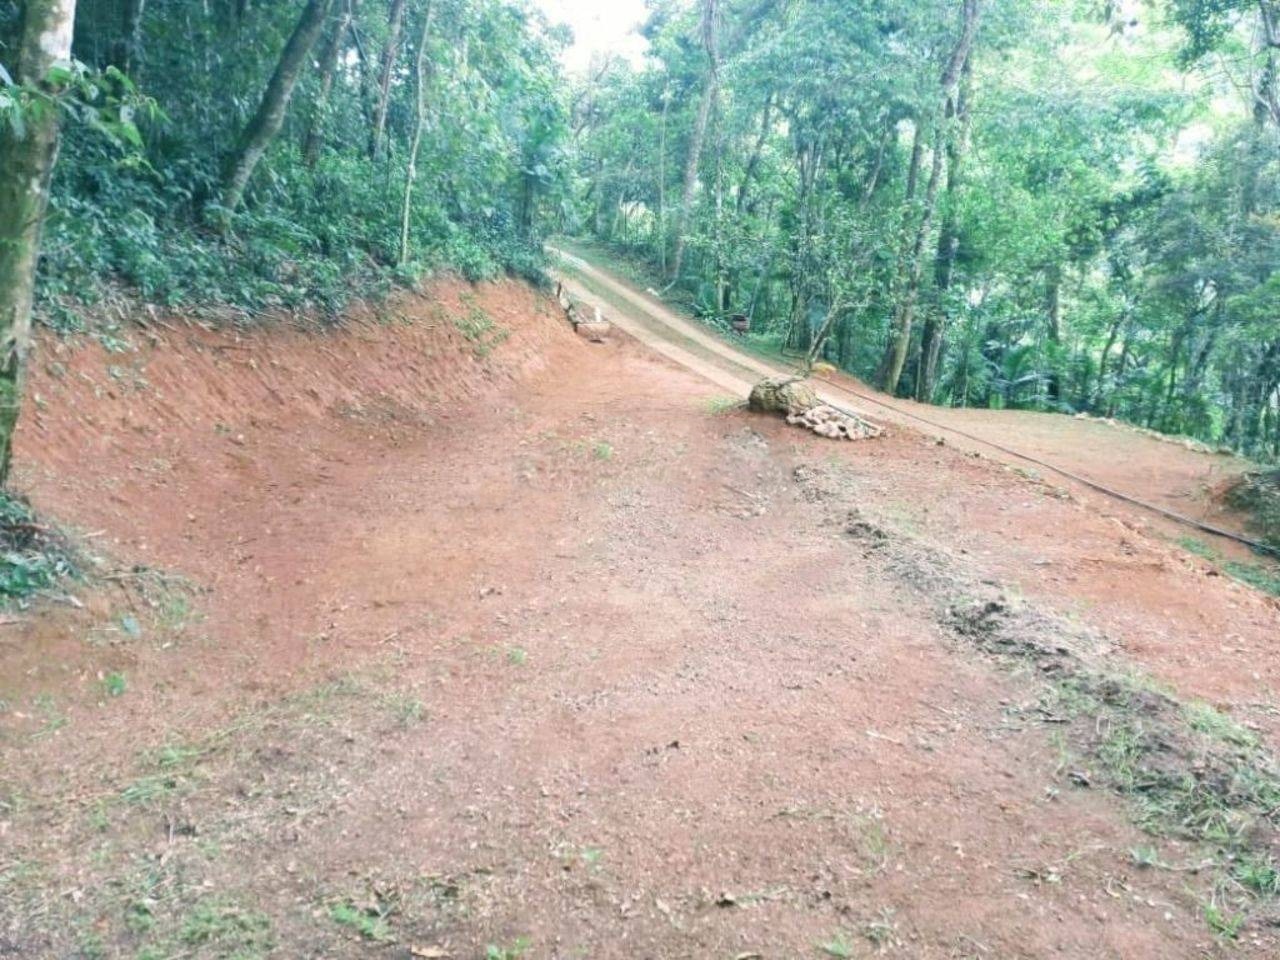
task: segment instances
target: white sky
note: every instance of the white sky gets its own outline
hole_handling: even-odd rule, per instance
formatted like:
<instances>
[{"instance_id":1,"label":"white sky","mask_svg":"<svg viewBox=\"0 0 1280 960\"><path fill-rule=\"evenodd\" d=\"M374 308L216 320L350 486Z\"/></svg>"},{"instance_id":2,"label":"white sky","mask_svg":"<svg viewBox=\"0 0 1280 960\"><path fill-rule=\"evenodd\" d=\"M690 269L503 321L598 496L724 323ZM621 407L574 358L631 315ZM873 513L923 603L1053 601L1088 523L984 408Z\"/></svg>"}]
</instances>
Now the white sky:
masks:
<instances>
[{"instance_id":1,"label":"white sky","mask_svg":"<svg viewBox=\"0 0 1280 960\"><path fill-rule=\"evenodd\" d=\"M574 32L575 44L565 55L565 64L571 70L585 69L593 55L599 53L615 53L637 61L646 49L646 41L632 31L646 18L645 0L536 0L537 5L545 11L553 23L567 23Z\"/></svg>"}]
</instances>

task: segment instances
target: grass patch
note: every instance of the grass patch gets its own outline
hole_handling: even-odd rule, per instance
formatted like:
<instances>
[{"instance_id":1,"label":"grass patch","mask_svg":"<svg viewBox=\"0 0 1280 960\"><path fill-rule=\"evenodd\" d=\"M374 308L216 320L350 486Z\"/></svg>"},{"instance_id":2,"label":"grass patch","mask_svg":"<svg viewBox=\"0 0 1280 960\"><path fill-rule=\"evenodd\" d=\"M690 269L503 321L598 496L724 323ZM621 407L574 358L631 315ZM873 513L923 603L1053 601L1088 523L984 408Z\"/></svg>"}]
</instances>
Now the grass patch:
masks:
<instances>
[{"instance_id":1,"label":"grass patch","mask_svg":"<svg viewBox=\"0 0 1280 960\"><path fill-rule=\"evenodd\" d=\"M740 398L726 395L717 395L705 399L702 404L704 410L714 416L720 416L742 408L746 405Z\"/></svg>"},{"instance_id":2,"label":"grass patch","mask_svg":"<svg viewBox=\"0 0 1280 960\"><path fill-rule=\"evenodd\" d=\"M486 948L485 955L485 960L518 960L526 954L530 946L530 941L526 938L522 937L517 939L508 945L489 944Z\"/></svg>"},{"instance_id":3,"label":"grass patch","mask_svg":"<svg viewBox=\"0 0 1280 960\"><path fill-rule=\"evenodd\" d=\"M854 956L854 945L842 933L838 932L828 941L818 945L819 950L828 957L838 958L838 960L845 960Z\"/></svg>"},{"instance_id":4,"label":"grass patch","mask_svg":"<svg viewBox=\"0 0 1280 960\"><path fill-rule=\"evenodd\" d=\"M1280 597L1280 566L1275 564L1251 563L1226 559L1221 552L1205 542L1191 536L1185 536L1178 539L1179 545L1190 553L1213 564L1224 573L1236 580L1270 595Z\"/></svg>"},{"instance_id":5,"label":"grass patch","mask_svg":"<svg viewBox=\"0 0 1280 960\"><path fill-rule=\"evenodd\" d=\"M873 525L847 527L844 531L896 576L932 604L939 622L951 629L954 637L1020 674L1039 677L1040 702L1033 714L1053 728L1059 741L1060 773L1076 788L1105 789L1125 799L1134 823L1152 836L1177 838L1194 844L1213 867L1204 873L1215 886L1205 919L1218 935L1231 938L1257 898L1273 896L1269 859L1280 836L1280 766L1251 733L1206 703L1185 703L1147 676L1114 668L1104 657L1106 637L1060 616L1009 598L998 586L967 577L961 562L913 541L906 532ZM1153 862L1159 858L1150 850L1140 855Z\"/></svg>"},{"instance_id":6,"label":"grass patch","mask_svg":"<svg viewBox=\"0 0 1280 960\"><path fill-rule=\"evenodd\" d=\"M465 314L453 319L454 326L472 346L473 352L477 358L484 359L510 337L510 331L498 325L488 313L468 298L463 299L468 308Z\"/></svg>"},{"instance_id":7,"label":"grass patch","mask_svg":"<svg viewBox=\"0 0 1280 960\"><path fill-rule=\"evenodd\" d=\"M127 679L124 673L118 672L110 672L101 681L102 692L109 698L117 698L123 695L127 690Z\"/></svg>"},{"instance_id":8,"label":"grass patch","mask_svg":"<svg viewBox=\"0 0 1280 960\"><path fill-rule=\"evenodd\" d=\"M51 588L60 580L77 572L71 549L65 538L53 528L39 521L30 507L24 500L7 493L0 493L0 605L24 606L33 595Z\"/></svg>"},{"instance_id":9,"label":"grass patch","mask_svg":"<svg viewBox=\"0 0 1280 960\"><path fill-rule=\"evenodd\" d=\"M329 918L339 925L349 929L359 935L362 939L374 942L384 943L392 940L392 933L386 915L380 907L359 907L349 901L344 901L330 907Z\"/></svg>"},{"instance_id":10,"label":"grass patch","mask_svg":"<svg viewBox=\"0 0 1280 960\"><path fill-rule=\"evenodd\" d=\"M231 904L215 902L204 902L196 906L183 924L178 938L184 945L194 948L212 948L218 956L233 957L237 960L256 960L269 954L274 946L271 921L265 914L245 910Z\"/></svg>"}]
</instances>

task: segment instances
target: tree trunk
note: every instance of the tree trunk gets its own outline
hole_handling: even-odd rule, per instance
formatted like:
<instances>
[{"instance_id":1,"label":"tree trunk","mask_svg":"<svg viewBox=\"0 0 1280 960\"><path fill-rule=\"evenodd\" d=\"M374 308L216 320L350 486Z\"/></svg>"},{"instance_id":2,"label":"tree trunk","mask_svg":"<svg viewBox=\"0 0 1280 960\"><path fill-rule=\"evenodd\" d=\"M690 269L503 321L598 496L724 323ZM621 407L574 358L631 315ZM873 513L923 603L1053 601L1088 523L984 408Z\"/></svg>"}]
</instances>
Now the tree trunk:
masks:
<instances>
[{"instance_id":1,"label":"tree trunk","mask_svg":"<svg viewBox=\"0 0 1280 960\"><path fill-rule=\"evenodd\" d=\"M667 231L666 227L667 213L666 191L667 187L667 129L671 96L669 86L664 86L660 133L658 183L658 205L655 223L656 245L659 255L662 275L667 276Z\"/></svg>"},{"instance_id":2,"label":"tree trunk","mask_svg":"<svg viewBox=\"0 0 1280 960\"><path fill-rule=\"evenodd\" d=\"M771 91L766 98L761 123L761 129L743 174L742 180L737 192L736 205L736 212L739 219L751 209L748 203L749 193L761 160L763 151L772 128L773 95Z\"/></svg>"},{"instance_id":3,"label":"tree trunk","mask_svg":"<svg viewBox=\"0 0 1280 960\"><path fill-rule=\"evenodd\" d=\"M972 60L966 60L953 112L960 131L947 144L947 178L945 214L938 241L935 258L935 283L938 297L935 311L927 319L922 336L920 361L917 378L916 399L923 403L931 403L935 392L940 359L951 307L947 300L954 276L954 270L960 242L957 219L957 195L962 185L963 165L970 138Z\"/></svg>"},{"instance_id":4,"label":"tree trunk","mask_svg":"<svg viewBox=\"0 0 1280 960\"><path fill-rule=\"evenodd\" d=\"M26 362L31 340L31 311L41 235L47 207L49 182L56 161L61 107L45 102L42 109L27 112L24 136L18 137L8 123L0 131L0 263L0 489L7 484L12 456L12 440L22 403ZM75 12L75 0L26 0L19 30L13 76L15 83L37 87L44 96L57 97L62 92L45 82L52 66L70 62Z\"/></svg>"},{"instance_id":5,"label":"tree trunk","mask_svg":"<svg viewBox=\"0 0 1280 960\"><path fill-rule=\"evenodd\" d=\"M1046 292L1046 311L1048 340L1054 348L1047 380L1047 397L1056 404L1061 402L1062 398L1061 374L1056 365L1059 358L1062 332L1062 292L1063 272L1061 264L1055 264L1049 268Z\"/></svg>"},{"instance_id":6,"label":"tree trunk","mask_svg":"<svg viewBox=\"0 0 1280 960\"><path fill-rule=\"evenodd\" d=\"M712 107L718 92L719 77L718 18L718 0L704 0L702 28L708 63L708 70L686 160L681 206L678 216L676 241L668 278L673 282L680 277L686 246L686 240L698 176L700 161Z\"/></svg>"},{"instance_id":7,"label":"tree trunk","mask_svg":"<svg viewBox=\"0 0 1280 960\"><path fill-rule=\"evenodd\" d=\"M398 54L406 0L392 0L388 16L388 38L383 53L379 76L379 83L369 145L369 156L376 159L381 150L389 101L391 79Z\"/></svg>"},{"instance_id":8,"label":"tree trunk","mask_svg":"<svg viewBox=\"0 0 1280 960\"><path fill-rule=\"evenodd\" d=\"M142 34L141 29L146 0L123 0L121 28L121 35L117 42L113 58L115 64L119 70L127 75L132 76L140 58L142 49Z\"/></svg>"},{"instance_id":9,"label":"tree trunk","mask_svg":"<svg viewBox=\"0 0 1280 960\"><path fill-rule=\"evenodd\" d=\"M879 378L881 389L888 393L896 393L906 362L922 274L922 264L924 248L932 222L941 174L945 140L946 105L953 96L975 41L979 17L979 0L964 0L961 33L940 78L941 96L934 126L935 144L930 178L922 205L919 223L907 260L900 272L905 288L899 290L900 298L894 321L892 333L881 365Z\"/></svg>"},{"instance_id":10,"label":"tree trunk","mask_svg":"<svg viewBox=\"0 0 1280 960\"><path fill-rule=\"evenodd\" d=\"M255 114L242 134L235 152L226 167L223 185L222 206L233 211L239 206L248 182L258 163L283 124L287 109L302 68L322 30L333 0L308 0L295 29L288 40Z\"/></svg>"},{"instance_id":11,"label":"tree trunk","mask_svg":"<svg viewBox=\"0 0 1280 960\"><path fill-rule=\"evenodd\" d=\"M422 27L415 59L415 78L416 112L413 132L409 150L401 215L401 232L399 256L399 263L404 264L408 259L412 193L416 177L416 164L426 119L425 85L426 81L426 51L434 7L432 0L428 0L423 16Z\"/></svg>"},{"instance_id":12,"label":"tree trunk","mask_svg":"<svg viewBox=\"0 0 1280 960\"><path fill-rule=\"evenodd\" d=\"M353 14L351 0L341 0L341 7L322 55L320 65L320 81L309 121L303 149L304 162L311 168L317 163L324 139L324 129L331 89Z\"/></svg>"}]
</instances>

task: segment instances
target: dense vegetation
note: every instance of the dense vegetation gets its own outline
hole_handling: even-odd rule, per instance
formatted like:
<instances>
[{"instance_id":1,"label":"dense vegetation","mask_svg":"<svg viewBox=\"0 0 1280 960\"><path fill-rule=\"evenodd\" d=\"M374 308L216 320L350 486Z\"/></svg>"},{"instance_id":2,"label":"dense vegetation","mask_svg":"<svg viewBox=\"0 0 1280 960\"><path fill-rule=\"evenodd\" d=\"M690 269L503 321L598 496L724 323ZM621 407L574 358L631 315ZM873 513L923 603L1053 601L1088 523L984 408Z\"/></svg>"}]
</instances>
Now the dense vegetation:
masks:
<instances>
[{"instance_id":1,"label":"dense vegetation","mask_svg":"<svg viewBox=\"0 0 1280 960\"><path fill-rule=\"evenodd\" d=\"M1271 0L1158 0L1122 2L1007 0L702 0L656 3L646 28L653 54L642 67L604 61L581 82L575 98L576 227L643 257L711 319L744 312L767 338L800 352L829 329L825 358L902 395L944 404L1034 408L1115 416L1163 431L1186 433L1266 459L1280 455L1280 99L1276 85L1280 6Z\"/></svg>"},{"instance_id":2,"label":"dense vegetation","mask_svg":"<svg viewBox=\"0 0 1280 960\"><path fill-rule=\"evenodd\" d=\"M223 304L255 310L275 306L338 306L349 297L445 264L478 278L509 269L531 273L538 261L534 207L549 202L565 119L557 57L565 38L525 4L492 0L199 0L147 4L143 0L80 0L72 52L95 95L64 97L69 110L50 202L38 287L45 319L56 325L75 325L84 305L121 286L159 304ZM402 249L402 207L417 118L417 64L423 53L424 121L408 220L408 244ZM1 5L13 26L18 8Z\"/></svg>"}]
</instances>

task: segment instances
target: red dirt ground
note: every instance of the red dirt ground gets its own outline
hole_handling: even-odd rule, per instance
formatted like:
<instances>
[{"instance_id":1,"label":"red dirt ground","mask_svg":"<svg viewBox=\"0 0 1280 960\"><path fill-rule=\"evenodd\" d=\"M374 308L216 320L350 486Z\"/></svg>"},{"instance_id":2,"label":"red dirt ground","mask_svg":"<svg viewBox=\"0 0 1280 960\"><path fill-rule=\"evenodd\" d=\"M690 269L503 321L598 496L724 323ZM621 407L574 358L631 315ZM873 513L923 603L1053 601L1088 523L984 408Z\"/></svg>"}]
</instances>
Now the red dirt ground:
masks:
<instances>
[{"instance_id":1,"label":"red dirt ground","mask_svg":"<svg viewBox=\"0 0 1280 960\"><path fill-rule=\"evenodd\" d=\"M1185 697L1209 699L1277 745L1280 613L1273 601L1211 572L1129 508L1053 487L900 426L886 440L840 446L714 403L723 390L622 335L600 346L577 340L545 302L513 283L477 289L450 282L333 332L220 333L154 322L125 354L42 341L19 445L20 483L41 510L81 532L109 580L70 588L85 608L45 601L0 635L0 957L494 957L716 957L1092 958L1274 956L1280 937L1259 916L1229 946L1206 927L1203 906L1216 896L1189 846L1141 834L1117 797L1067 784L1063 745L1028 717L1038 698L1033 678L1003 668L950 637L895 575L852 548L830 516L853 507L969 558L972 572L1109 633L1118 664L1151 672ZM820 503L793 480L796 467L839 473L848 482ZM1154 844L1170 869L1138 869L1129 851ZM101 679L112 672L128 679L123 695L107 696ZM139 566L187 578L180 584L132 570Z\"/></svg>"}]
</instances>

